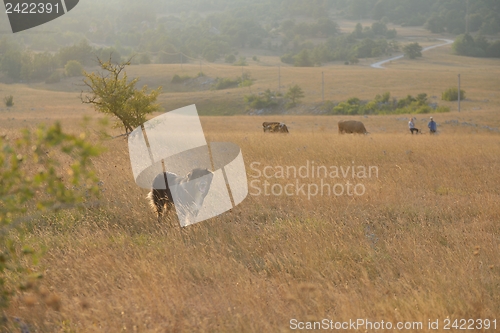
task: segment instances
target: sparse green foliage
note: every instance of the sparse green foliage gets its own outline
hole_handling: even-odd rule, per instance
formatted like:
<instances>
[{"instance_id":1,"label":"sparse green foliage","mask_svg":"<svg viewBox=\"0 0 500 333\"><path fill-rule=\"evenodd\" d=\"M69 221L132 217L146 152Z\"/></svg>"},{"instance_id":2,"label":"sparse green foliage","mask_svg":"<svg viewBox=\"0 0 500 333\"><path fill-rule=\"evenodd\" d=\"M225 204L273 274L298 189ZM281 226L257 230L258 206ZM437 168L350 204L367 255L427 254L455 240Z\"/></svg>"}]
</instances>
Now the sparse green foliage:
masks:
<instances>
[{"instance_id":1,"label":"sparse green foliage","mask_svg":"<svg viewBox=\"0 0 500 333\"><path fill-rule=\"evenodd\" d=\"M9 95L4 98L4 102L7 107L12 107L14 104L13 99L14 99L13 95Z\"/></svg>"},{"instance_id":2,"label":"sparse green foliage","mask_svg":"<svg viewBox=\"0 0 500 333\"><path fill-rule=\"evenodd\" d=\"M418 57L421 57L422 55L421 50L422 52L422 47L416 42L403 46L403 50L405 57L407 57L411 59L414 59Z\"/></svg>"},{"instance_id":3,"label":"sparse green foliage","mask_svg":"<svg viewBox=\"0 0 500 333\"><path fill-rule=\"evenodd\" d=\"M250 74L246 72L247 73L243 73L241 77L238 77L234 79L226 78L217 78L215 83L212 88L212 89L217 90L221 90L229 88L238 86L241 87L248 87L252 85L253 84L253 80L251 78Z\"/></svg>"},{"instance_id":4,"label":"sparse green foliage","mask_svg":"<svg viewBox=\"0 0 500 333\"><path fill-rule=\"evenodd\" d=\"M148 93L145 85L141 90L137 90L135 86L138 80L137 77L129 82L125 69L130 62L123 63L115 65L110 61L104 62L98 59L101 68L106 73L90 73L84 72L84 83L90 90L90 95L81 96L82 102L93 105L96 111L114 116L117 120L117 127L123 127L127 134L143 124L146 120L147 115L159 110L160 106L156 104L156 100L161 90L161 87Z\"/></svg>"},{"instance_id":5,"label":"sparse green foliage","mask_svg":"<svg viewBox=\"0 0 500 333\"><path fill-rule=\"evenodd\" d=\"M244 72L241 77L238 78L239 82L239 86L249 86L253 83L253 79L251 78L251 74L248 72ZM245 84L247 85L244 85Z\"/></svg>"},{"instance_id":6,"label":"sparse green foliage","mask_svg":"<svg viewBox=\"0 0 500 333\"><path fill-rule=\"evenodd\" d=\"M291 101L287 104L287 108L291 108L297 105L302 98L304 97L304 93L300 86L296 84L296 85L290 87L285 95L285 98L289 99Z\"/></svg>"},{"instance_id":7,"label":"sparse green foliage","mask_svg":"<svg viewBox=\"0 0 500 333\"><path fill-rule=\"evenodd\" d=\"M36 214L65 209L82 205L89 196L98 196L97 179L92 169L91 158L98 155L101 149L87 142L83 133L79 136L70 135L63 132L59 123L47 128L41 125L34 133L24 129L21 139L13 140L0 138L0 199L0 307L8 307L9 299L16 291L28 288L32 280L41 278L41 274L35 270L40 254L22 241L22 226ZM60 163L62 158L66 159L64 165ZM68 156L71 160L68 164Z\"/></svg>"},{"instance_id":8,"label":"sparse green foliage","mask_svg":"<svg viewBox=\"0 0 500 333\"><path fill-rule=\"evenodd\" d=\"M390 99L390 92L386 92L381 95L376 95L375 100L380 103L388 103Z\"/></svg>"},{"instance_id":9,"label":"sparse green foliage","mask_svg":"<svg viewBox=\"0 0 500 333\"><path fill-rule=\"evenodd\" d=\"M213 87L213 89L217 90L221 90L226 89L232 87L236 87L240 83L240 79L239 78L232 80L234 79L226 78L217 78L217 80Z\"/></svg>"},{"instance_id":10,"label":"sparse green foliage","mask_svg":"<svg viewBox=\"0 0 500 333\"><path fill-rule=\"evenodd\" d=\"M238 61L234 63L233 64L233 65L238 66L247 66L248 64L246 60L246 57L240 57Z\"/></svg>"},{"instance_id":11,"label":"sparse green foliage","mask_svg":"<svg viewBox=\"0 0 500 333\"><path fill-rule=\"evenodd\" d=\"M182 83L190 79L191 79L191 77L187 75L180 76L177 74L175 74L172 79L171 82L171 83L178 84Z\"/></svg>"},{"instance_id":12,"label":"sparse green foliage","mask_svg":"<svg viewBox=\"0 0 500 333\"><path fill-rule=\"evenodd\" d=\"M253 94L244 96L245 103L252 108L255 109L272 108L278 105L278 94L268 89L261 95Z\"/></svg>"},{"instance_id":13,"label":"sparse green foliage","mask_svg":"<svg viewBox=\"0 0 500 333\"><path fill-rule=\"evenodd\" d=\"M337 105L334 105L333 102L326 101L322 108L327 114L342 115L382 114L394 114L415 113L417 114L435 112L449 112L449 108L442 106L438 106L435 104L430 104L427 99L427 94L425 93L418 94L416 98L410 95L402 99L398 100L395 98L391 101L389 92L386 92L381 95L376 95L375 99L371 101L365 102L356 97L349 98L346 102L341 102Z\"/></svg>"},{"instance_id":14,"label":"sparse green foliage","mask_svg":"<svg viewBox=\"0 0 500 333\"><path fill-rule=\"evenodd\" d=\"M458 88L454 87L448 89L442 93L442 100L449 101L457 101L458 99ZM466 98L465 95L465 91L461 89L460 92L460 99L462 100Z\"/></svg>"},{"instance_id":15,"label":"sparse green foliage","mask_svg":"<svg viewBox=\"0 0 500 333\"><path fill-rule=\"evenodd\" d=\"M66 63L65 68L64 66L66 76L71 77L83 76L83 67L78 61L74 60L71 60Z\"/></svg>"}]
</instances>

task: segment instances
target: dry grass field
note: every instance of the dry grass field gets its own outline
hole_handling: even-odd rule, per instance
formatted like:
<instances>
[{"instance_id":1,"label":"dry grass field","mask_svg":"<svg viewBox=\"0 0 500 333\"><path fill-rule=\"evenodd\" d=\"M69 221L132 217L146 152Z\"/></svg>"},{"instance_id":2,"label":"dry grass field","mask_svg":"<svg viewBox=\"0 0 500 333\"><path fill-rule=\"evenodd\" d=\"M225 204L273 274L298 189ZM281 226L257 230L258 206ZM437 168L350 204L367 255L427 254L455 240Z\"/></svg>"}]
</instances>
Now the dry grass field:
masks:
<instances>
[{"instance_id":1,"label":"dry grass field","mask_svg":"<svg viewBox=\"0 0 500 333\"><path fill-rule=\"evenodd\" d=\"M38 249L47 248L41 262L44 278L36 288L15 296L7 314L29 325L31 332L290 332L290 321L343 321L366 319L375 322L423 322L423 329L412 328L407 331L427 331L428 320L440 319L440 332L445 319L495 319L500 327L500 133L492 129L500 127L500 60L462 58L450 55L449 46L424 53L424 58L415 61L403 60L388 64L386 70L376 70L363 63L355 67L336 64L319 68L281 67L282 86L299 83L307 95L295 113L305 113L321 102L321 72L325 71L325 99L340 101L353 96L368 100L386 91L399 98L424 92L440 104L449 105L453 112L433 115L440 126L438 136L408 134L407 115L352 117L365 123L369 136L337 135L337 121L348 117L300 115L201 117L207 141L229 141L241 146L249 182L255 181L246 200L227 213L181 230L174 215L158 223L144 198L148 192L137 187L132 176L126 140L120 138L101 142L107 151L93 162L103 185L99 207L82 211L70 211L36 218L26 225L28 242ZM60 120L67 131L79 133L85 129L80 126L83 115L99 116L79 101L79 87L68 81L66 91L48 91L44 85L0 85L0 96L14 94L14 108L0 108L0 132L14 138L21 128ZM276 67L266 66L264 56L260 62L244 68L257 81L249 88L195 92L165 92L159 99L166 111L195 102L201 115L221 101L233 113L243 113L242 95L278 86ZM312 163L329 167L373 166L379 171L370 178L293 177L286 179L257 175L266 166L302 166ZM266 180L277 189L290 183L311 186L322 184L362 184L364 195L303 194L285 195L254 195ZM196 75L199 64L131 66L128 74L153 87L169 81L174 74ZM462 87L468 95L459 114L455 103L440 102L441 91L455 85L457 73L462 74ZM216 64L202 69L208 77L241 75L241 68ZM291 132L287 135L262 134L262 121L285 121ZM417 115L417 126L425 129L429 115Z\"/></svg>"}]
</instances>

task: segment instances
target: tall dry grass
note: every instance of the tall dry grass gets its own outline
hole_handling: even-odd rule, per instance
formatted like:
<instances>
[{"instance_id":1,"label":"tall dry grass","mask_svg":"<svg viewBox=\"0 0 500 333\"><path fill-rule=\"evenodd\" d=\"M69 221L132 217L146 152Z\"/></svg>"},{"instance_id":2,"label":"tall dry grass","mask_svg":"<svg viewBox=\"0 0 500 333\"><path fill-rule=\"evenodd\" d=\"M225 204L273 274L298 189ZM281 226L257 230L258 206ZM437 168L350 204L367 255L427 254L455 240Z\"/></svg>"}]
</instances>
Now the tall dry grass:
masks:
<instances>
[{"instance_id":1,"label":"tall dry grass","mask_svg":"<svg viewBox=\"0 0 500 333\"><path fill-rule=\"evenodd\" d=\"M450 318L492 318L499 315L500 235L500 173L500 136L494 132L465 133L453 128L436 136L425 135L413 136L397 129L407 125L392 118L381 122L375 117L366 119L367 127L388 126L389 133L379 131L367 136L339 135L333 129L336 117L290 117L286 119L292 129L290 135L270 135L261 133L260 122L268 118L235 117L231 118L202 118L208 141L231 141L241 146L250 181L257 173L249 167L252 162L259 162L261 166L303 166L309 161L328 166L378 166L379 177L355 181L365 184L366 194L359 196L316 196L309 200L304 196L248 196L243 203L225 214L180 230L174 215L158 224L145 199L146 191L135 186L129 164L126 141L118 139L105 142L109 151L94 162L104 184L101 208L47 216L32 222L27 228L30 241L34 246L49 248L42 262L45 272L40 291L32 290L14 299L9 315L18 317L37 332L269 332L288 331L292 317L300 321L366 319L377 321L423 321ZM285 185L290 180L270 178L269 183ZM318 179L299 179L304 183L317 183ZM331 182L341 182L345 179L324 179Z\"/></svg>"},{"instance_id":2,"label":"tall dry grass","mask_svg":"<svg viewBox=\"0 0 500 333\"><path fill-rule=\"evenodd\" d=\"M350 118L364 121L370 136L337 135L337 121L348 117L295 116L283 115L271 117L206 117L201 119L208 141L230 141L241 146L250 181L255 174L250 164L300 166L309 161L328 166L377 165L380 177L362 180L367 192L362 196L277 196L249 196L238 207L220 216L180 231L174 216L158 224L145 199L147 191L139 189L133 181L125 139L104 141L107 152L94 162L103 186L100 208L47 215L26 225L26 238L36 248L48 249L42 261L45 277L37 287L15 297L7 315L29 325L30 332L193 332L265 332L288 331L290 318L302 321L323 319L342 320L366 318L376 321L423 321L450 318L491 318L500 314L500 208L500 135L482 126L499 127L499 60L452 56L448 48L431 50L417 61L403 60L389 64L387 70L370 70L368 60L355 67L338 64L317 68L281 67L281 89L297 82L306 91L302 111L312 112L321 100L321 72L325 71L325 99L338 102L353 96L366 100L386 91L398 98L425 92L431 100L455 109L457 104L439 101L440 92L456 84L456 73L460 73L468 99L462 103L462 111L435 115L441 134L412 136L408 132L406 115ZM10 110L0 109L0 133L15 138L21 128L61 119L66 129L79 133L81 116L95 114L79 102L79 82L66 81L50 92L45 85L0 85L3 95L13 94L17 103ZM256 80L252 87L217 91L165 93L159 99L166 111L195 102L203 114L205 105L218 105L222 100L233 113L244 112L243 95L277 88L277 57L262 57L260 63L244 67ZM153 88L178 74L195 76L199 70L198 64L132 66L128 74ZM202 68L206 76L234 77L241 74L241 68L216 64ZM262 121L285 121L291 130L289 135L263 135L261 125ZM425 129L428 115L418 117L417 127ZM287 185L287 179L268 179L269 183ZM304 183L317 183L319 179L299 179ZM444 121L457 120L456 126Z\"/></svg>"}]
</instances>

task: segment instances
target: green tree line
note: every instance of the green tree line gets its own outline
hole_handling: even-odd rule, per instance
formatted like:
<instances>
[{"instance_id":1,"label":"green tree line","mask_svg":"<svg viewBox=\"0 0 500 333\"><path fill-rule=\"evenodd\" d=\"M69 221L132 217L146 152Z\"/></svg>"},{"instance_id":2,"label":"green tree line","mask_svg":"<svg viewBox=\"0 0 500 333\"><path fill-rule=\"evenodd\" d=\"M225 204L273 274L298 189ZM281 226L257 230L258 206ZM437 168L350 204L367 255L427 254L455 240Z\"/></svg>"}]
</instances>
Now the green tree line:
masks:
<instances>
[{"instance_id":1,"label":"green tree line","mask_svg":"<svg viewBox=\"0 0 500 333\"><path fill-rule=\"evenodd\" d=\"M58 68L64 68L67 76L81 75L81 70L82 66L97 65L97 57L103 59L107 59L111 58L114 63L118 63L122 60L120 53L112 47L106 48L97 48L90 46L87 40L83 40L77 44L70 46L64 47L54 54L49 52L35 52L20 45L14 41L5 37L0 40L0 71L15 82L21 81L25 82L49 80Z\"/></svg>"}]
</instances>

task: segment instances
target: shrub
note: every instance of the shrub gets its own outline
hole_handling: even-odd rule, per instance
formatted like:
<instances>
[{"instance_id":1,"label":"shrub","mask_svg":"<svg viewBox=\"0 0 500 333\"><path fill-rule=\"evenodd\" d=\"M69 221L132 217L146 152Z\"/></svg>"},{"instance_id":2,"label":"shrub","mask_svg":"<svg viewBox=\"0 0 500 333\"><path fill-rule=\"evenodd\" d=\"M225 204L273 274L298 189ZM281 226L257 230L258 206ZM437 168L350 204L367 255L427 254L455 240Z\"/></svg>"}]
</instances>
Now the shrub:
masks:
<instances>
[{"instance_id":1,"label":"shrub","mask_svg":"<svg viewBox=\"0 0 500 333\"><path fill-rule=\"evenodd\" d=\"M328 114L331 114L334 107L335 107L335 103L332 101L328 100L324 102L323 105L320 106L320 109L324 111Z\"/></svg>"},{"instance_id":2,"label":"shrub","mask_svg":"<svg viewBox=\"0 0 500 333\"><path fill-rule=\"evenodd\" d=\"M304 93L300 86L296 84L296 85L290 87L285 95L286 98L290 100L291 101L287 104L287 108L295 107L304 96Z\"/></svg>"},{"instance_id":3,"label":"shrub","mask_svg":"<svg viewBox=\"0 0 500 333\"><path fill-rule=\"evenodd\" d=\"M234 63L236 60L236 58L234 54L229 54L231 55L227 55L225 58L225 62L228 63Z\"/></svg>"},{"instance_id":4,"label":"shrub","mask_svg":"<svg viewBox=\"0 0 500 333\"><path fill-rule=\"evenodd\" d=\"M355 115L359 113L360 109L360 105L356 104L351 104L344 102L342 102L333 108L331 113L337 115Z\"/></svg>"},{"instance_id":5,"label":"shrub","mask_svg":"<svg viewBox=\"0 0 500 333\"><path fill-rule=\"evenodd\" d=\"M186 75L180 76L177 74L175 74L172 79L171 82L171 83L175 84L179 84L184 82L190 79L191 79L191 77Z\"/></svg>"},{"instance_id":6,"label":"shrub","mask_svg":"<svg viewBox=\"0 0 500 333\"><path fill-rule=\"evenodd\" d=\"M46 82L44 83L51 84L55 83L60 82L61 79L59 73L57 72L53 72L45 81Z\"/></svg>"},{"instance_id":7,"label":"shrub","mask_svg":"<svg viewBox=\"0 0 500 333\"><path fill-rule=\"evenodd\" d=\"M405 57L407 57L411 59L414 59L422 56L422 48L418 43L414 42L404 46L403 49L403 50Z\"/></svg>"},{"instance_id":8,"label":"shrub","mask_svg":"<svg viewBox=\"0 0 500 333\"><path fill-rule=\"evenodd\" d=\"M433 112L437 113L441 113L450 112L450 108L446 106L438 106Z\"/></svg>"},{"instance_id":9,"label":"shrub","mask_svg":"<svg viewBox=\"0 0 500 333\"><path fill-rule=\"evenodd\" d=\"M216 90L220 90L236 86L240 83L240 79L232 80L234 79L226 78L218 78L216 83L214 84L213 88Z\"/></svg>"},{"instance_id":10,"label":"shrub","mask_svg":"<svg viewBox=\"0 0 500 333\"><path fill-rule=\"evenodd\" d=\"M71 77L82 76L83 74L83 67L78 61L74 60L71 60L67 62L64 68L65 68L65 72L66 76Z\"/></svg>"},{"instance_id":11,"label":"shrub","mask_svg":"<svg viewBox=\"0 0 500 333\"><path fill-rule=\"evenodd\" d=\"M380 103L388 103L390 99L390 92L385 92L384 94L380 95L376 95L375 100Z\"/></svg>"},{"instance_id":12,"label":"shrub","mask_svg":"<svg viewBox=\"0 0 500 333\"><path fill-rule=\"evenodd\" d=\"M458 99L458 88L454 87L452 87L442 93L442 100L449 101L457 101ZM465 91L461 89L460 92L460 99L463 100L466 98L465 95Z\"/></svg>"},{"instance_id":13,"label":"shrub","mask_svg":"<svg viewBox=\"0 0 500 333\"><path fill-rule=\"evenodd\" d=\"M245 57L240 57L238 61L233 64L236 66L247 66L248 64Z\"/></svg>"},{"instance_id":14,"label":"shrub","mask_svg":"<svg viewBox=\"0 0 500 333\"><path fill-rule=\"evenodd\" d=\"M298 53L294 58L294 66L299 67L312 67L314 64L312 60L308 50L306 49L304 49Z\"/></svg>"},{"instance_id":15,"label":"shrub","mask_svg":"<svg viewBox=\"0 0 500 333\"><path fill-rule=\"evenodd\" d=\"M284 55L280 58L281 60L281 62L288 64L293 64L294 62L294 55L292 53L288 53Z\"/></svg>"},{"instance_id":16,"label":"shrub","mask_svg":"<svg viewBox=\"0 0 500 333\"><path fill-rule=\"evenodd\" d=\"M177 74L175 74L172 79L171 82L171 83L178 84L176 83L181 83L182 81L179 75Z\"/></svg>"},{"instance_id":17,"label":"shrub","mask_svg":"<svg viewBox=\"0 0 500 333\"><path fill-rule=\"evenodd\" d=\"M5 105L8 107L10 107L14 105L13 99L13 95L9 95L4 98Z\"/></svg>"},{"instance_id":18,"label":"shrub","mask_svg":"<svg viewBox=\"0 0 500 333\"><path fill-rule=\"evenodd\" d=\"M390 93L386 91L383 95L378 95L371 101L365 102L356 97L350 97L347 101L341 102L335 106L333 102L329 101L325 102L321 108L329 114L340 115L392 114L402 114L411 113L424 114L434 112L447 112L451 111L448 107L440 106L438 108L437 104L429 104L427 100L427 94L424 93L418 94L416 98L410 95L398 101L395 97L391 102L390 99Z\"/></svg>"},{"instance_id":19,"label":"shrub","mask_svg":"<svg viewBox=\"0 0 500 333\"><path fill-rule=\"evenodd\" d=\"M263 96L261 96L254 94L245 96L244 99L245 103L249 105L251 107L255 109L271 108L277 106L278 104L277 98L278 94L274 92L269 89L268 89L264 92Z\"/></svg>"},{"instance_id":20,"label":"shrub","mask_svg":"<svg viewBox=\"0 0 500 333\"><path fill-rule=\"evenodd\" d=\"M240 82L238 86L241 87L250 87L253 83L253 81L248 79L246 80L244 80Z\"/></svg>"}]
</instances>

